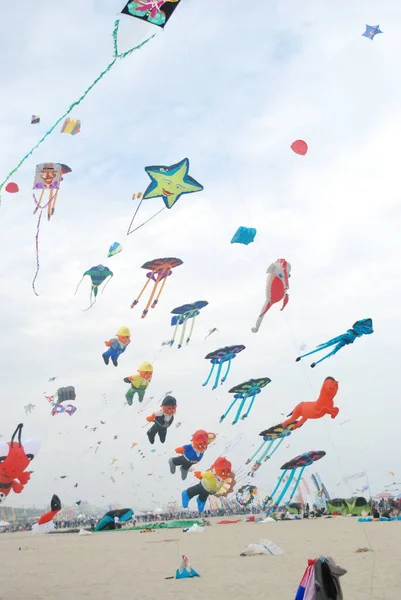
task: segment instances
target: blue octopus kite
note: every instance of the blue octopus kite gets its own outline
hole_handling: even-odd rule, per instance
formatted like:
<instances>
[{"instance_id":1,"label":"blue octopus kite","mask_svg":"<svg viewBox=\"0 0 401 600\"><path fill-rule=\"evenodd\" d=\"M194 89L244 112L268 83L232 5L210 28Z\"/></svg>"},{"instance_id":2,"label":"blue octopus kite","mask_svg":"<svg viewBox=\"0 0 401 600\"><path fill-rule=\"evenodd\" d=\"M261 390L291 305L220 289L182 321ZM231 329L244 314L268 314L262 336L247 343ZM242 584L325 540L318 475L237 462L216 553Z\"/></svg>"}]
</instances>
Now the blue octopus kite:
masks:
<instances>
[{"instance_id":1,"label":"blue octopus kite","mask_svg":"<svg viewBox=\"0 0 401 600\"><path fill-rule=\"evenodd\" d=\"M212 366L206 381L201 385L207 386L213 374L216 365L218 365L215 381L212 389L216 389L219 383L223 384L226 380L231 368L231 361L235 358L237 354L245 349L245 345L234 345L221 348L206 355L205 359L210 359ZM226 371L220 381L220 377L223 365L226 361L228 363Z\"/></svg>"},{"instance_id":2,"label":"blue octopus kite","mask_svg":"<svg viewBox=\"0 0 401 600\"><path fill-rule=\"evenodd\" d=\"M354 323L351 329L347 330L347 332L328 341L322 344L319 344L316 349L303 355L299 356L296 360L296 362L300 361L303 358L317 352L330 347L335 346L331 352L322 358L310 365L313 368L322 361L334 355L345 346L353 343L357 338L373 333L373 326L372 319L368 318L357 321Z\"/></svg>"},{"instance_id":3,"label":"blue octopus kite","mask_svg":"<svg viewBox=\"0 0 401 600\"><path fill-rule=\"evenodd\" d=\"M201 309L208 305L208 301L198 301L191 304L186 304L172 310L171 313L174 315L171 320L171 325L175 327L173 337L169 343L170 347L174 344L179 325L183 325L180 340L177 348L181 348L184 342L188 320L192 319L191 327L188 336L184 343L188 344L192 335L196 317L200 314Z\"/></svg>"},{"instance_id":4,"label":"blue octopus kite","mask_svg":"<svg viewBox=\"0 0 401 600\"><path fill-rule=\"evenodd\" d=\"M256 397L267 384L271 382L271 378L265 377L266 378L252 379L233 387L229 391L229 393L234 393L234 399L224 414L220 419L220 423L224 420L231 410L239 400L239 406L234 420L231 425L236 424L240 418L243 420L247 418L253 406ZM241 416L242 411L248 398L251 400L248 408L244 415Z\"/></svg>"}]
</instances>

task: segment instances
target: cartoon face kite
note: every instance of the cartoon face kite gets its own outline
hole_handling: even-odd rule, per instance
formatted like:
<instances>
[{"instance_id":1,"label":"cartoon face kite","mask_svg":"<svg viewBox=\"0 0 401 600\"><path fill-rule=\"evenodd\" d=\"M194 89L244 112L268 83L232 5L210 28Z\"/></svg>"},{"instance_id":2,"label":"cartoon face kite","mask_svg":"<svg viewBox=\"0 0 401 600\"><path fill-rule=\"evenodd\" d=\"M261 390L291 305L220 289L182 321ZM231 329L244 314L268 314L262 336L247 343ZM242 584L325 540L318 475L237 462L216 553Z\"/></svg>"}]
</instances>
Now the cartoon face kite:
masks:
<instances>
[{"instance_id":1,"label":"cartoon face kite","mask_svg":"<svg viewBox=\"0 0 401 600\"><path fill-rule=\"evenodd\" d=\"M140 202L134 214L127 232L128 236L159 214L164 208L171 209L182 195L201 191L205 188L188 174L190 164L188 158L184 158L183 160L170 166L153 166L145 167L145 170L149 175L151 182L141 197ZM165 206L152 217L134 229L131 228L137 215L143 201L158 197L162 197ZM139 193L134 196L140 197Z\"/></svg>"},{"instance_id":2,"label":"cartoon face kite","mask_svg":"<svg viewBox=\"0 0 401 600\"><path fill-rule=\"evenodd\" d=\"M36 241L36 262L37 268L32 283L32 287L36 295L38 295L35 288L35 282L39 272L40 267L39 258L39 243L40 225L43 212L47 207L47 217L49 222L54 213L59 190L60 184L63 179L62 175L72 171L67 165L56 163L43 163L36 166L35 177L33 187L34 190L41 190L38 200L34 192L33 197L35 205L34 214L40 209L39 216L37 222L35 241ZM47 200L42 204L46 192L48 192Z\"/></svg>"}]
</instances>

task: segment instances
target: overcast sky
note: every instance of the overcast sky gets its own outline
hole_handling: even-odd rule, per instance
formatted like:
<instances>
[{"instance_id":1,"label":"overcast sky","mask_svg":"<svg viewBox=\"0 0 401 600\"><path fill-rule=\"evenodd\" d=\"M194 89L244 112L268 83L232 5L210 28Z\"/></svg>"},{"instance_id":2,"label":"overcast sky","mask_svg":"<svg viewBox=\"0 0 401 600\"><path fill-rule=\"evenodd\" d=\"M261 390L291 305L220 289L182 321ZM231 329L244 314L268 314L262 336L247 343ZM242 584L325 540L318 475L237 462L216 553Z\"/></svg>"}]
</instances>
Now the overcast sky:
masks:
<instances>
[{"instance_id":1,"label":"overcast sky","mask_svg":"<svg viewBox=\"0 0 401 600\"><path fill-rule=\"evenodd\" d=\"M325 376L339 380L339 417L307 422L259 471L254 480L264 493L271 491L283 463L305 450L325 450L328 454L315 468L333 495L352 493L363 481L336 487L341 478L367 468L372 493L394 480L388 469L401 481L398 445L401 414L398 374L400 350L400 190L399 143L401 131L400 6L393 1L340 0L334 4L310 1L183 0L166 27L140 51L118 63L69 116L82 120L82 132L77 136L60 135L60 125L10 180L19 184L19 194L3 194L0 208L2 373L0 434L8 441L17 424L24 421L24 436L41 440L41 450L31 467L35 472L21 496L9 495L7 506L44 505L55 491L66 504L85 499L98 504L117 502L138 509L179 500L183 486L179 473L171 477L167 460L199 427L218 433L218 443L209 449L201 465L205 470L223 450L238 470L254 451L260 430L278 423L298 402L315 400ZM125 0L69 0L68 5L44 0L33 9L29 1L2 6L0 126L0 181L112 60L112 29ZM145 190L149 179L143 167L156 164L169 165L189 157L191 175L204 186L204 192L183 196L171 211L166 211L130 237L125 235L135 207L131 194ZM72 170L62 183L54 217L41 223L38 298L30 285L35 271L35 227L32 192L35 165L47 161L66 163ZM141 321L142 305L129 309L146 279L142 263L163 256L177 256L185 262L170 277L156 309ZM263 304L266 266L281 256L292 264L288 307L281 313L278 304L268 313L258 334L250 332ZM371 316L375 331L312 370L309 360L294 363L304 343L309 349L347 330L356 320ZM273 380L258 397L249 418L232 427L230 418L220 426L219 419L231 401L230 387L250 378L267 376ZM160 347L171 336L170 310L195 299L210 302L197 319L191 344L183 349ZM183 425L170 428L165 445L148 443L145 417L157 408L164 393L171 390L178 403L176 421ZM246 350L235 359L227 382L217 390L201 387L210 369L206 353L230 344L245 344ZM124 405L127 387L122 378L135 373L142 360L154 361L154 377L146 396L155 398L146 408ZM107 265L115 275L95 306L87 312L90 284L86 279L75 296L74 291L84 271L97 264ZM122 324L131 327L132 342L116 367L103 365L104 340L111 338ZM77 414L52 416L44 395L66 385L75 385ZM239 225L258 228L255 243L248 246L229 244ZM139 217L144 220L163 206L161 198L143 204ZM304 139L310 147L307 156L298 156L289 149L295 139ZM361 36L367 24L380 26L384 33L371 41ZM124 246L120 255L107 260L108 246L116 240ZM124 44L134 20L122 15ZM30 125L31 114L41 115L40 125ZM212 326L220 330L205 341L205 335ZM24 405L35 404L33 413L25 416Z\"/></svg>"}]
</instances>

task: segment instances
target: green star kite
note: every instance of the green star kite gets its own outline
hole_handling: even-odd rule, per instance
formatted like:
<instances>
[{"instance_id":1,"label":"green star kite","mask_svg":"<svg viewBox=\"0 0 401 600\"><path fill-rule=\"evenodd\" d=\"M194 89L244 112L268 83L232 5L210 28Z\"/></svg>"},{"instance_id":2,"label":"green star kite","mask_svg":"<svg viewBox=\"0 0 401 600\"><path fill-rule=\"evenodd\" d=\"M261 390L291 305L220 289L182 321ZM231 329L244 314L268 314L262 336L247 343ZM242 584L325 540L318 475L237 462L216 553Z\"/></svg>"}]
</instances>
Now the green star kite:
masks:
<instances>
[{"instance_id":1,"label":"green star kite","mask_svg":"<svg viewBox=\"0 0 401 600\"><path fill-rule=\"evenodd\" d=\"M153 166L145 167L145 170L151 179L151 182L143 195L143 199L162 197L165 205L169 209L173 207L180 197L184 194L201 191L205 188L188 174L189 168L189 159L185 158L178 163L171 166Z\"/></svg>"}]
</instances>

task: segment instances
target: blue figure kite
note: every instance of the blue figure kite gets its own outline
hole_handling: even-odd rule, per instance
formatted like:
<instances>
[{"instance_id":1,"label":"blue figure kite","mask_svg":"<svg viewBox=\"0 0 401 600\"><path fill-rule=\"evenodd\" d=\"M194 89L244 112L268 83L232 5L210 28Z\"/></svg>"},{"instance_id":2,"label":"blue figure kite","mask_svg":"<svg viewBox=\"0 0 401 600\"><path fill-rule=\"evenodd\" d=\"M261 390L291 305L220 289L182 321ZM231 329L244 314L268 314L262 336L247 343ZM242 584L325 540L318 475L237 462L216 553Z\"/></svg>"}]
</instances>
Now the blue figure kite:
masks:
<instances>
[{"instance_id":1,"label":"blue figure kite","mask_svg":"<svg viewBox=\"0 0 401 600\"><path fill-rule=\"evenodd\" d=\"M237 230L231 240L231 243L240 243L246 245L253 242L255 238L257 231L255 228L249 228L240 226Z\"/></svg>"},{"instance_id":2,"label":"blue figure kite","mask_svg":"<svg viewBox=\"0 0 401 600\"><path fill-rule=\"evenodd\" d=\"M229 393L234 393L234 399L224 414L220 419L220 423L224 420L238 401L240 401L235 418L231 425L236 424L240 418L243 420L248 417L256 397L267 384L271 382L271 378L265 377L266 378L252 379L233 387L229 391ZM244 415L240 416L246 402L250 398L250 403L248 408Z\"/></svg>"},{"instance_id":3,"label":"blue figure kite","mask_svg":"<svg viewBox=\"0 0 401 600\"><path fill-rule=\"evenodd\" d=\"M225 382L231 367L231 361L235 358L237 354L245 349L245 345L232 345L234 346L223 347L206 355L205 359L210 359L212 366L206 381L201 385L207 386L213 374L216 365L218 365L215 381L212 389L216 389L220 381L221 385ZM224 375L220 380L220 377L223 365L226 361L228 363L226 371Z\"/></svg>"},{"instance_id":4,"label":"blue figure kite","mask_svg":"<svg viewBox=\"0 0 401 600\"><path fill-rule=\"evenodd\" d=\"M181 324L183 326L179 343L177 348L181 348L184 342L188 320L192 319L191 327L188 336L184 343L188 344L192 335L196 317L200 314L201 309L208 305L208 301L196 301L195 303L183 305L172 310L170 313L174 315L171 320L171 325L175 327L173 337L169 343L170 347L174 344L178 328Z\"/></svg>"},{"instance_id":5,"label":"blue figure kite","mask_svg":"<svg viewBox=\"0 0 401 600\"><path fill-rule=\"evenodd\" d=\"M107 256L108 258L112 257L116 255L122 251L122 247L120 243L116 242L114 242L110 247Z\"/></svg>"},{"instance_id":6,"label":"blue figure kite","mask_svg":"<svg viewBox=\"0 0 401 600\"><path fill-rule=\"evenodd\" d=\"M375 26L366 25L366 30L362 35L363 37L367 37L368 39L373 40L375 36L375 35L383 33L380 29L379 25Z\"/></svg>"},{"instance_id":7,"label":"blue figure kite","mask_svg":"<svg viewBox=\"0 0 401 600\"><path fill-rule=\"evenodd\" d=\"M296 360L296 362L300 361L303 358L317 352L330 347L335 346L331 352L319 360L309 365L313 368L322 361L336 354L344 346L352 344L355 340L363 335L373 334L373 326L372 319L368 318L357 321L354 323L351 329L347 330L347 332L324 343L318 345L316 349L303 355L299 356Z\"/></svg>"}]
</instances>

